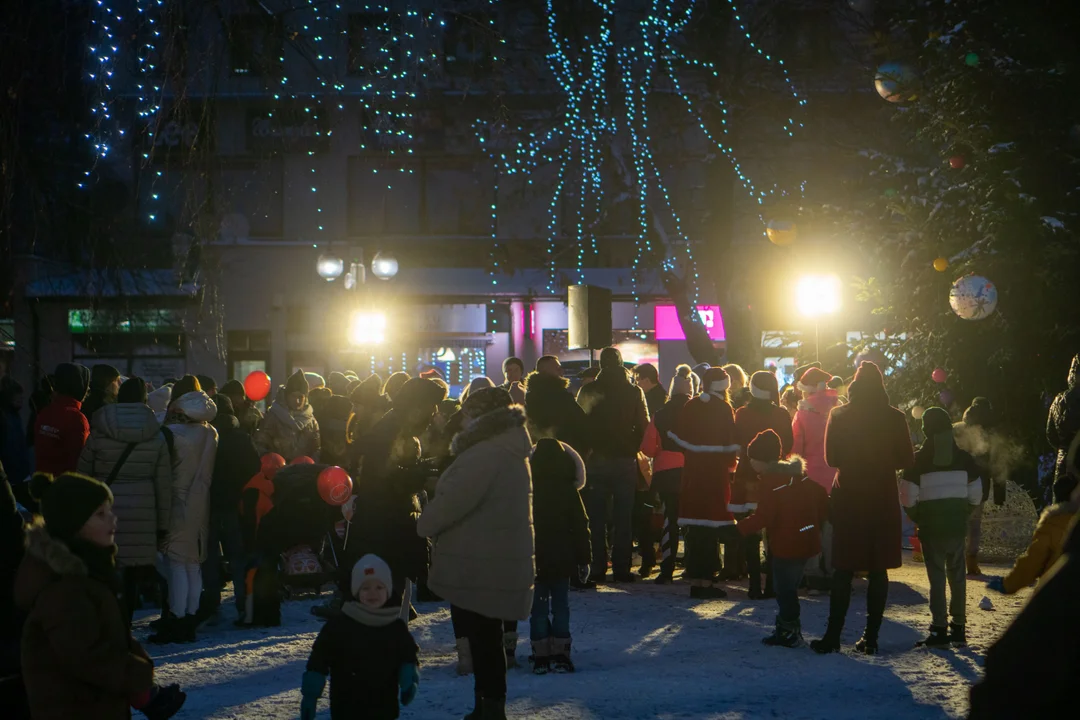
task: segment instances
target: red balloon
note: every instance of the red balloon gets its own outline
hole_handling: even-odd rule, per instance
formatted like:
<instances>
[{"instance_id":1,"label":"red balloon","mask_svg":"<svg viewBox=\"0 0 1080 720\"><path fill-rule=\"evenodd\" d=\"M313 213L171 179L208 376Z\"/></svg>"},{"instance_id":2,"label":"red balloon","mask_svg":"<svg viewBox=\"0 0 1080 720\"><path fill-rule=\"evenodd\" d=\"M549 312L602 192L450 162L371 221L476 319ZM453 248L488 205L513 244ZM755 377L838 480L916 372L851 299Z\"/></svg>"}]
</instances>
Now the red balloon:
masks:
<instances>
[{"instance_id":1,"label":"red balloon","mask_svg":"<svg viewBox=\"0 0 1080 720\"><path fill-rule=\"evenodd\" d=\"M261 473L268 479L273 480L278 470L286 465L286 461L280 454L274 453L267 453L260 458L261 466Z\"/></svg>"},{"instance_id":2,"label":"red balloon","mask_svg":"<svg viewBox=\"0 0 1080 720\"><path fill-rule=\"evenodd\" d=\"M932 378L935 383L942 383L946 382L947 378L946 372L943 368L937 367L932 372Z\"/></svg>"},{"instance_id":3,"label":"red balloon","mask_svg":"<svg viewBox=\"0 0 1080 720\"><path fill-rule=\"evenodd\" d=\"M257 402L266 398L271 389L271 378L265 371L257 370L252 372L245 378L244 384L245 393L250 400Z\"/></svg>"},{"instance_id":4,"label":"red balloon","mask_svg":"<svg viewBox=\"0 0 1080 720\"><path fill-rule=\"evenodd\" d=\"M317 482L320 496L327 504L335 506L344 505L352 495L352 479L345 470L338 466L331 466L320 472Z\"/></svg>"},{"instance_id":5,"label":"red balloon","mask_svg":"<svg viewBox=\"0 0 1080 720\"><path fill-rule=\"evenodd\" d=\"M307 464L314 464L314 460L307 456L299 456L292 459L289 463L290 465Z\"/></svg>"},{"instance_id":6,"label":"red balloon","mask_svg":"<svg viewBox=\"0 0 1080 720\"><path fill-rule=\"evenodd\" d=\"M964 168L966 164L965 159L960 155L954 155L949 160L949 164L951 168L959 170Z\"/></svg>"}]
</instances>

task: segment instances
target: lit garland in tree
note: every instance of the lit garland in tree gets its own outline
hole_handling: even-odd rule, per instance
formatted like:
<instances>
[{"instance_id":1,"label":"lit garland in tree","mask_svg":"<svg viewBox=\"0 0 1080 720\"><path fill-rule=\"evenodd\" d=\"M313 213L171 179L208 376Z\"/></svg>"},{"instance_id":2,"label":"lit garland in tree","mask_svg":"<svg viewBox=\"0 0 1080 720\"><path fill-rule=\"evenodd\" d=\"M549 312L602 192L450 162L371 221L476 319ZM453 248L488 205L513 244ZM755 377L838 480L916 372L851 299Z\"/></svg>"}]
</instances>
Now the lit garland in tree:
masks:
<instances>
[{"instance_id":1,"label":"lit garland in tree","mask_svg":"<svg viewBox=\"0 0 1080 720\"><path fill-rule=\"evenodd\" d=\"M725 107L721 101L721 138L717 138L701 118L700 101L680 77L681 71L705 72L719 78L719 71L714 63L687 57L677 43L699 4L693 0L673 1L651 0L640 20L630 20L625 12L617 17L615 0L593 0L600 15L594 34L583 39L578 48L559 33L559 20L551 0L546 1L547 63L565 99L562 122L546 132L521 141L507 151L488 150L498 176L529 175L539 167L554 162L559 171L553 188L548 229L548 292L555 295L557 272L554 248L562 218L559 209L568 185L576 190L573 231L577 247L576 272L581 280L587 246L596 256L596 235L590 227L601 218L604 150L606 146L626 185L634 189L638 206L635 256L631 266L631 288L635 303L634 329L639 329L637 286L641 276L643 259L653 252L652 230L660 236L665 246L664 269L676 268L676 244L681 244L697 298L699 276L690 244L654 155L648 100L653 91L676 92L698 127L729 161L742 186L761 206L765 198L782 192L775 184L768 190L759 189L736 157L733 147L723 141L728 132ZM806 103L795 88L781 60L772 57L754 41L746 27L735 0L727 0L733 18L749 47L765 60L778 64L798 112ZM492 205L492 249L490 267L492 285L498 287L498 202ZM626 100L621 115L607 93L607 83L614 74ZM674 232L669 234L649 207L653 200L670 214ZM803 124L792 117L781 125L788 138ZM478 120L476 133L482 145L491 128ZM620 143L628 141L631 159L624 158Z\"/></svg>"}]
</instances>

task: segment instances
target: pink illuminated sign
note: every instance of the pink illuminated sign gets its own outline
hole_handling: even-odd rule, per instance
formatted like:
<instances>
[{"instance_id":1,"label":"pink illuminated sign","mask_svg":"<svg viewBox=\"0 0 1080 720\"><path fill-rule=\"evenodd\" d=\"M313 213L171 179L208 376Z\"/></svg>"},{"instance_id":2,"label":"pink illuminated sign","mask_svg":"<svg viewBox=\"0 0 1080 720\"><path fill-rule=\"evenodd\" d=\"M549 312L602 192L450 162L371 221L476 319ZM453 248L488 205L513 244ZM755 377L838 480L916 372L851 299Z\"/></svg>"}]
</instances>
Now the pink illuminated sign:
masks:
<instances>
[{"instance_id":1,"label":"pink illuminated sign","mask_svg":"<svg viewBox=\"0 0 1080 720\"><path fill-rule=\"evenodd\" d=\"M675 305L656 305L655 310L655 339L659 341L682 340L686 339L678 317ZM723 322L719 306L711 305L698 305L697 312L711 340L725 340L725 334Z\"/></svg>"}]
</instances>

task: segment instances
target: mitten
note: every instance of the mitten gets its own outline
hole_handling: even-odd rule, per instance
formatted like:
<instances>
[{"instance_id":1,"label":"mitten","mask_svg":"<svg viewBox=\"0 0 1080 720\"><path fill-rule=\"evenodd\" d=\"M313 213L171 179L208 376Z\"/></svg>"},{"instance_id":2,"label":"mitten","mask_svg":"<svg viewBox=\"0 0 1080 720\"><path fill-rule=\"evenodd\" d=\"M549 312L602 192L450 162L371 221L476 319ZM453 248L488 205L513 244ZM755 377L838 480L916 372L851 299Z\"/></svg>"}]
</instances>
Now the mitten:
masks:
<instances>
[{"instance_id":1,"label":"mitten","mask_svg":"<svg viewBox=\"0 0 1080 720\"><path fill-rule=\"evenodd\" d=\"M1005 594L1004 578L999 576L993 576L988 579L986 583L986 588Z\"/></svg>"},{"instance_id":2,"label":"mitten","mask_svg":"<svg viewBox=\"0 0 1080 720\"><path fill-rule=\"evenodd\" d=\"M303 673L301 690L302 694L301 709L301 720L314 720L316 713L318 701L322 694L326 680L326 675L310 670Z\"/></svg>"},{"instance_id":3,"label":"mitten","mask_svg":"<svg viewBox=\"0 0 1080 720\"><path fill-rule=\"evenodd\" d=\"M186 695L180 688L179 684L172 684L161 688L155 687L151 692L151 698L146 706L141 708L141 712L150 720L167 720L175 715L181 708L186 700Z\"/></svg>"},{"instance_id":4,"label":"mitten","mask_svg":"<svg viewBox=\"0 0 1080 720\"><path fill-rule=\"evenodd\" d=\"M591 569L590 564L578 565L578 578L581 584L587 583L591 575Z\"/></svg>"},{"instance_id":5,"label":"mitten","mask_svg":"<svg viewBox=\"0 0 1080 720\"><path fill-rule=\"evenodd\" d=\"M409 663L401 666L399 673L399 687L401 691L401 704L407 706L412 702L416 695L420 678L418 668L416 665Z\"/></svg>"}]
</instances>

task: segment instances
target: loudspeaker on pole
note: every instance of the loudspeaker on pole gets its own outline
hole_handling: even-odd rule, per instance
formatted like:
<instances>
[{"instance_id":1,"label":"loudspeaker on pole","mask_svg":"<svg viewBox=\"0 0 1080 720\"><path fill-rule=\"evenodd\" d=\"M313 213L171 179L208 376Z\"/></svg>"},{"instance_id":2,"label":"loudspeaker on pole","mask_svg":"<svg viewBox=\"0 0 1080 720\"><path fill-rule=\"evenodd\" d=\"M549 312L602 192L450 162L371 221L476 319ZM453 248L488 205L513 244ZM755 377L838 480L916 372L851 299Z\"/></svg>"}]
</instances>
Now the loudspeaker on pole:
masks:
<instances>
[{"instance_id":1,"label":"loudspeaker on pole","mask_svg":"<svg viewBox=\"0 0 1080 720\"><path fill-rule=\"evenodd\" d=\"M609 289L586 285L571 285L568 289L568 349L600 349L612 345L612 294Z\"/></svg>"}]
</instances>

